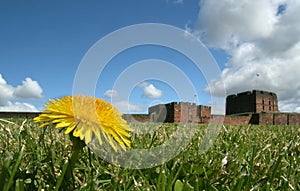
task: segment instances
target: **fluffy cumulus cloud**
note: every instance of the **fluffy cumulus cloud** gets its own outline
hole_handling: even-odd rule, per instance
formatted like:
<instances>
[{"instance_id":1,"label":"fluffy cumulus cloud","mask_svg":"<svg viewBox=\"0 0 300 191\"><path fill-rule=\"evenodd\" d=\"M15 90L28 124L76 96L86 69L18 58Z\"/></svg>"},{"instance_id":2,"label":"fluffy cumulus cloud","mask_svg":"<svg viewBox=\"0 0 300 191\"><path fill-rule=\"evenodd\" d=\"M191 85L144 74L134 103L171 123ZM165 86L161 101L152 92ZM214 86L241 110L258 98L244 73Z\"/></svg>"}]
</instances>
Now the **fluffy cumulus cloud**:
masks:
<instances>
[{"instance_id":1,"label":"fluffy cumulus cloud","mask_svg":"<svg viewBox=\"0 0 300 191\"><path fill-rule=\"evenodd\" d=\"M225 85L227 94L236 93L242 91L254 89L261 89L276 92L279 98L279 106L281 111L300 111L300 78L299 74L300 70L300 11L300 1L290 0L257 0L253 1L243 0L225 0L221 1L215 0L202 0L200 3L200 10L198 15L197 26L193 32L197 35L211 48L223 49L231 57L222 72L221 76ZM223 91L222 81L213 81L207 89L209 89L217 94Z\"/></svg>"},{"instance_id":2,"label":"fluffy cumulus cloud","mask_svg":"<svg viewBox=\"0 0 300 191\"><path fill-rule=\"evenodd\" d=\"M149 98L153 98L153 99L162 97L163 95L163 91L157 88L152 84L147 82L143 82L138 85L143 88L143 96Z\"/></svg>"},{"instance_id":3,"label":"fluffy cumulus cloud","mask_svg":"<svg viewBox=\"0 0 300 191\"><path fill-rule=\"evenodd\" d=\"M30 78L26 78L22 83L22 85L17 86L14 91L13 95L17 98L26 99L32 99L41 98L42 96L42 89L39 85L37 81L34 81Z\"/></svg>"},{"instance_id":4,"label":"fluffy cumulus cloud","mask_svg":"<svg viewBox=\"0 0 300 191\"><path fill-rule=\"evenodd\" d=\"M42 89L39 85L37 81L33 81L31 78L27 78L21 83L23 84L16 87L11 86L13 85L8 84L1 74L0 75L0 111L37 111L37 110L33 105L28 103L19 102L16 100L37 99L42 97Z\"/></svg>"}]
</instances>

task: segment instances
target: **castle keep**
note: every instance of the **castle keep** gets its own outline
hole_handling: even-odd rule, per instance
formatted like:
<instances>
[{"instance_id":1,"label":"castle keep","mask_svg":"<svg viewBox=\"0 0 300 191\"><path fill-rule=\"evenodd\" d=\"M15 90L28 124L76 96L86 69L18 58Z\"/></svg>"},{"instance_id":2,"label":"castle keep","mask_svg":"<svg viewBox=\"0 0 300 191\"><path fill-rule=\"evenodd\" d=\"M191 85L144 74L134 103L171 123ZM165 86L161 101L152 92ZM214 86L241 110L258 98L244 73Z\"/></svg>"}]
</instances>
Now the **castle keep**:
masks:
<instances>
[{"instance_id":1,"label":"castle keep","mask_svg":"<svg viewBox=\"0 0 300 191\"><path fill-rule=\"evenodd\" d=\"M249 113L273 112L278 112L278 106L277 95L274 93L265 91L253 90L252 92L250 91L239 93L235 95L229 95L226 99L226 115L236 114Z\"/></svg>"}]
</instances>

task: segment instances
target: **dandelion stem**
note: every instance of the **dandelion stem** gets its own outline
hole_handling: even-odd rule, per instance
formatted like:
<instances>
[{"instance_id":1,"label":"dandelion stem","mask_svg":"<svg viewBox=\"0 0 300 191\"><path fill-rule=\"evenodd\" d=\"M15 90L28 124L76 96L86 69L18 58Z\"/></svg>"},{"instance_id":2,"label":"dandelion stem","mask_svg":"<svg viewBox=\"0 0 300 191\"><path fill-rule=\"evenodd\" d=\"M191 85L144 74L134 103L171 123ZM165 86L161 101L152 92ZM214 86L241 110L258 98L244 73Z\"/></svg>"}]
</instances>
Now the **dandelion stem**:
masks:
<instances>
[{"instance_id":1,"label":"dandelion stem","mask_svg":"<svg viewBox=\"0 0 300 191\"><path fill-rule=\"evenodd\" d=\"M64 177L63 186L64 188L68 188L71 190L73 190L74 184L73 170L77 161L78 161L79 155L79 154L85 145L83 141L82 141L78 138L76 138L72 136L70 136L70 138L73 144L72 154L67 167L65 176Z\"/></svg>"}]
</instances>

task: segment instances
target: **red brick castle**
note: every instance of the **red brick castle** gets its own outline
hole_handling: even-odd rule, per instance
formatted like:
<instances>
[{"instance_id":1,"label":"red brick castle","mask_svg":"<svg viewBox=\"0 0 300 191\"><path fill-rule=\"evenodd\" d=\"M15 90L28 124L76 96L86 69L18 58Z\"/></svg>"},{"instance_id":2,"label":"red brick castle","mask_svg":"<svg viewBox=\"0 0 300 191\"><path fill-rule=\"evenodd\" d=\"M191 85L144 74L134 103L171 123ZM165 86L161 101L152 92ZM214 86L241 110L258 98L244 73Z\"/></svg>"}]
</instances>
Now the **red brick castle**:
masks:
<instances>
[{"instance_id":1,"label":"red brick castle","mask_svg":"<svg viewBox=\"0 0 300 191\"><path fill-rule=\"evenodd\" d=\"M159 104L148 108L148 114L124 114L123 118L130 122L157 122L180 123L201 123L205 124L212 123L237 124L245 125L248 124L275 125L300 125L300 113L296 113L280 112L278 109L278 102L276 93L257 90L253 90L227 96L226 101L226 115L211 115L211 106L198 105L187 102L173 102L166 104ZM41 113L39 112L0 112L0 118L32 118Z\"/></svg>"},{"instance_id":2,"label":"red brick castle","mask_svg":"<svg viewBox=\"0 0 300 191\"><path fill-rule=\"evenodd\" d=\"M148 108L148 114L124 114L123 117L128 121L153 122L183 123L214 123L237 124L244 124L279 125L300 125L300 113L293 113L279 112L277 96L275 93L271 92L257 90L253 90L227 96L226 101L226 115L211 115L211 106L198 105L186 102L173 102L166 104L159 104Z\"/></svg>"}]
</instances>

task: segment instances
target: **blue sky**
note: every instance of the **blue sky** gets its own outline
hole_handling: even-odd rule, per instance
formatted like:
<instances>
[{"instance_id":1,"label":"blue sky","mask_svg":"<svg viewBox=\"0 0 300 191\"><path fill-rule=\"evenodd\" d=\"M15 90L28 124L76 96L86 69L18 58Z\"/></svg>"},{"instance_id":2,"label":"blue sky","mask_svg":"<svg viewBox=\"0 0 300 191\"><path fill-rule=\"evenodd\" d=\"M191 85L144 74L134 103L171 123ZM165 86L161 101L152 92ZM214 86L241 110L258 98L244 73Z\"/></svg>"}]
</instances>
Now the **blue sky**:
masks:
<instances>
[{"instance_id":1,"label":"blue sky","mask_svg":"<svg viewBox=\"0 0 300 191\"><path fill-rule=\"evenodd\" d=\"M142 0L122 1L113 0L109 1L12 1L0 1L0 106L0 110L41 110L48 99L71 95L76 71L84 56L97 41L109 34L121 28L136 24L149 23L159 23L171 25L182 29L204 42L216 60L221 71L220 76L223 80L227 94L254 89L262 89L278 93L281 111L300 111L299 103L300 87L298 74L300 61L298 57L300 40L297 34L300 29L296 10L299 4L292 1L279 0L275 1L266 0L259 3L253 3L245 1L209 1L187 0L180 1L164 0L146 1ZM207 82L190 60L177 52L160 46L143 46L129 49L118 55L109 62L100 77L95 90L95 96L113 102L122 112L129 112L124 108L129 107L130 112L145 112L148 106L157 103L175 101L195 101L195 96L192 94L179 97L170 85L154 79L132 85L130 96L121 96L125 93L118 90L112 91L114 84L122 72L133 64L142 60L151 59L163 60L174 64L190 78L197 92L197 104L211 105L211 92L216 95L221 95L224 90L220 85L221 79ZM221 100L219 107L215 109L216 113L221 113L225 110ZM290 30L283 30L288 26ZM255 77L258 72L260 77ZM288 88L285 84L291 84Z\"/></svg>"}]
</instances>

